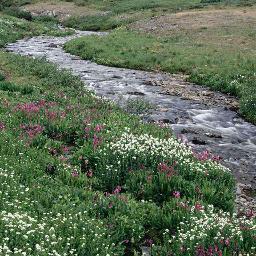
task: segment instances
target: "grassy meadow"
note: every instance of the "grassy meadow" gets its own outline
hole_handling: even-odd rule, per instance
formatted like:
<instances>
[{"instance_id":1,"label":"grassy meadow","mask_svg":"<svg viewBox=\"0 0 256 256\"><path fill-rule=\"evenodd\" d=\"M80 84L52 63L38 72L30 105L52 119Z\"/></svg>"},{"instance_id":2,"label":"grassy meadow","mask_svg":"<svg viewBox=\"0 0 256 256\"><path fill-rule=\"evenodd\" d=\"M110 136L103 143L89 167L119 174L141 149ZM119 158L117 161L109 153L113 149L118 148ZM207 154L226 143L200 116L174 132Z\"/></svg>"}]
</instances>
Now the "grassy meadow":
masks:
<instances>
[{"instance_id":1,"label":"grassy meadow","mask_svg":"<svg viewBox=\"0 0 256 256\"><path fill-rule=\"evenodd\" d=\"M175 255L179 256L210 255L216 256L243 255L256 255L256 220L253 212L248 209L243 212L235 213L235 181L230 171L219 164L219 156L212 155L207 150L197 154L171 134L170 130L160 123L152 124L143 124L138 116L123 111L112 102L98 97L87 90L79 79L67 71L60 70L54 65L44 60L18 56L0 49L0 249L0 255L59 256L71 255L86 256L136 256L142 254L142 247L147 247L153 256L164 256ZM155 37L145 32L138 34L132 30L118 29L105 38L92 37L80 39L66 46L67 50L105 64L147 69L159 69L171 67L161 49L175 43L175 39ZM0 47L23 37L44 34L59 35L66 32L59 31L53 21L26 20L0 13ZM203 57L195 60L192 79L199 77L196 68L204 65ZM183 60L182 69L177 66L169 72L180 71L189 72L187 60ZM216 64L207 74L204 68L202 74L211 76L217 69ZM181 53L182 59L190 52L182 52L178 45L174 50ZM242 70L251 74L247 65L255 65L249 61ZM231 66L235 63L230 59L226 64ZM225 58L223 51L219 53L219 57ZM158 57L162 60L158 62L153 57ZM123 50L119 49L119 44L123 44ZM113 50L118 58L114 60ZM208 65L212 65L209 56ZM96 7L99 2L93 1ZM123 4L129 1L119 1ZM178 62L178 57L172 63ZM248 81L248 91L251 86Z\"/></svg>"},{"instance_id":2,"label":"grassy meadow","mask_svg":"<svg viewBox=\"0 0 256 256\"><path fill-rule=\"evenodd\" d=\"M156 124L141 124L138 117L125 113L110 102L100 99L84 89L80 81L67 72L58 71L55 66L42 60L35 60L6 53L0 53L1 80L0 85L2 103L0 113L1 147L0 177L1 181L0 218L1 236L0 252L5 255L103 255L140 255L142 245L149 247L153 255L168 255L173 252L177 255L193 255L198 251L216 250L216 255L230 255L235 251L252 253L255 247L255 221L249 211L242 218L234 214L234 179L229 171L218 163L218 157L211 155L207 151L196 154L189 148L172 137L168 129Z\"/></svg>"},{"instance_id":3,"label":"grassy meadow","mask_svg":"<svg viewBox=\"0 0 256 256\"><path fill-rule=\"evenodd\" d=\"M175 14L170 14L133 23L127 27L119 28L112 32L107 37L100 37L94 36L76 39L67 43L64 48L71 53L104 65L156 71L163 71L171 73L176 73L181 72L189 75L189 81L209 87L236 96L240 99L240 113L251 122L256 123L256 46L255 42L256 8L251 6L250 8L218 9L203 10L197 11L187 11Z\"/></svg>"}]
</instances>

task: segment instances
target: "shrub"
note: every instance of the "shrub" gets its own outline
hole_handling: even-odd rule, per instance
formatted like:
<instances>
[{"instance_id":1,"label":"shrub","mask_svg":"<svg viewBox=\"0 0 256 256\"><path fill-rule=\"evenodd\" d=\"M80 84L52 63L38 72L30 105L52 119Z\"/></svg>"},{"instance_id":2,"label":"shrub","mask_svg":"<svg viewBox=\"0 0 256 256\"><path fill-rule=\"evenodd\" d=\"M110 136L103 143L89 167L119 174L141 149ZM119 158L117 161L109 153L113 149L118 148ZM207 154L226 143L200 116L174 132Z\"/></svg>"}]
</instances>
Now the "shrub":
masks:
<instances>
[{"instance_id":1,"label":"shrub","mask_svg":"<svg viewBox=\"0 0 256 256\"><path fill-rule=\"evenodd\" d=\"M0 74L0 81L4 81L5 80L5 76L1 73Z\"/></svg>"},{"instance_id":2,"label":"shrub","mask_svg":"<svg viewBox=\"0 0 256 256\"><path fill-rule=\"evenodd\" d=\"M4 13L8 14L8 15L23 19L30 21L32 20L32 16L30 12L26 11L16 7L9 7L11 8L6 8L4 9Z\"/></svg>"}]
</instances>

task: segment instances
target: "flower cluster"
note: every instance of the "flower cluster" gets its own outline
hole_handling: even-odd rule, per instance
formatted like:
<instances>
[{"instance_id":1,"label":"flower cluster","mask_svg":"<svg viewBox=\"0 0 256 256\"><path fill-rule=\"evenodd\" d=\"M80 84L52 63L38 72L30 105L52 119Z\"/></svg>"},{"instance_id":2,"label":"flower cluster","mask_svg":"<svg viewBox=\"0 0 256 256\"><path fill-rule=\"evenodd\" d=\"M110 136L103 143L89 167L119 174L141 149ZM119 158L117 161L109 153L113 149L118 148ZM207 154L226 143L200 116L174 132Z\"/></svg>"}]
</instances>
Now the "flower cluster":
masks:
<instances>
[{"instance_id":1,"label":"flower cluster","mask_svg":"<svg viewBox=\"0 0 256 256\"><path fill-rule=\"evenodd\" d=\"M191 207L191 217L183 222L180 223L180 227L177 232L177 234L172 236L168 241L173 248L180 248L182 253L201 255L223 255L224 251L237 252L241 251L241 245L246 238L248 243L251 247L250 250L252 251L256 249L255 244L256 240L256 224L253 218L249 219L244 216L239 218L236 214L230 215L232 214L219 210L218 212L212 205L208 205L205 210L203 207L198 208L196 204L194 207ZM212 252L212 254L208 253Z\"/></svg>"},{"instance_id":2,"label":"flower cluster","mask_svg":"<svg viewBox=\"0 0 256 256\"><path fill-rule=\"evenodd\" d=\"M18 183L19 176L12 170L4 169L0 168L0 179L1 183L0 188L0 194L2 198L1 203L2 209L0 212L0 229L4 231L0 236L1 240L0 245L0 254L6 256L15 254L20 255L50 255L54 256L75 255L82 255L85 251L93 255L116 255L116 247L107 231L106 227L103 221L97 220L89 217L87 211L72 213L65 213L43 212L40 217L34 212L30 212L29 207L33 205L40 203L29 199L30 188Z\"/></svg>"},{"instance_id":3,"label":"flower cluster","mask_svg":"<svg viewBox=\"0 0 256 256\"><path fill-rule=\"evenodd\" d=\"M176 140L175 138L164 139L156 138L149 134L135 135L131 133L125 132L121 136L117 141L109 143L102 152L103 154L108 151L113 152L113 155L117 156L120 162L124 159L130 158L136 161L149 161L153 159L157 160L158 163L162 161L169 160L173 163L175 162L179 165L185 167L191 171L207 173L208 171L215 170L219 170L225 172L229 172L229 170L223 166L215 162L208 158L208 155L202 159L199 159L205 161L195 161L196 159L193 152L190 148Z\"/></svg>"}]
</instances>

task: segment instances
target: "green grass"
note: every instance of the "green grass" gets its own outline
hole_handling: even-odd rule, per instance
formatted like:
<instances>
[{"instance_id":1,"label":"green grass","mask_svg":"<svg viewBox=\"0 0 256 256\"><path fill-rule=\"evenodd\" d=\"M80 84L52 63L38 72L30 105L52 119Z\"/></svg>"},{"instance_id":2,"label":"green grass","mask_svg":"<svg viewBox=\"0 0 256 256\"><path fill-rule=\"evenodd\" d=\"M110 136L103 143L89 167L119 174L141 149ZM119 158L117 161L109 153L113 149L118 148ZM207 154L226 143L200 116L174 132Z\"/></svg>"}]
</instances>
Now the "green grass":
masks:
<instances>
[{"instance_id":1,"label":"green grass","mask_svg":"<svg viewBox=\"0 0 256 256\"><path fill-rule=\"evenodd\" d=\"M73 16L64 21L63 24L66 26L84 30L108 30L122 26L126 25L135 21L145 18L154 16L163 12L171 12L180 11L184 9L188 9L200 4L200 0L192 0L188 1L184 0L177 0L173 1L165 0L144 0L136 1L134 0L130 1L126 0L118 1L90 1L82 1L77 2L77 1L74 2L80 5L83 4L92 8L107 12L106 15L102 14L90 16Z\"/></svg>"},{"instance_id":2,"label":"green grass","mask_svg":"<svg viewBox=\"0 0 256 256\"><path fill-rule=\"evenodd\" d=\"M18 7L22 6L26 4L29 4L33 2L33 0L1 0L0 7L0 11L6 8L13 7Z\"/></svg>"},{"instance_id":3,"label":"green grass","mask_svg":"<svg viewBox=\"0 0 256 256\"><path fill-rule=\"evenodd\" d=\"M199 243L206 248L213 245L213 238L219 232L233 245L224 248L221 242L217 242L218 249L228 256L235 249L233 243L237 242L241 251L253 252L253 220L248 220L246 229L241 230L244 241L236 234L229 233L244 220L229 216L234 206L234 180L231 174L216 162L205 152L200 155L194 155L188 148L172 138L169 130L153 124L142 124L138 117L125 113L112 103L103 100L86 91L79 79L64 71L58 71L55 66L41 60L35 60L6 53L0 53L1 87L0 99L3 103L0 108L0 158L0 188L6 193L0 200L0 228L0 245L1 253L9 255L7 251L20 250L30 255L50 255L55 249L61 256L73 250L78 255L138 255L141 245L152 246L152 255L168 255L172 251L179 255L194 255L193 250L185 253L176 249L182 246ZM207 217L220 220L212 226L206 234L207 239L202 239L196 233L193 241L181 241L177 238L182 235L180 222L185 221L195 227L194 218L203 219ZM225 216L231 220L223 228L220 224ZM221 214L220 208L228 213ZM25 94L23 88L30 88ZM153 151L162 152L160 156ZM175 233L176 239L171 238ZM22 228L19 224L22 219Z\"/></svg>"},{"instance_id":4,"label":"green grass","mask_svg":"<svg viewBox=\"0 0 256 256\"><path fill-rule=\"evenodd\" d=\"M208 86L214 89L237 96L241 99L241 113L252 122L256 123L256 93L255 72L256 68L255 55L253 48L244 50L234 46L224 45L220 47L212 42L197 42L199 41L195 34L191 34L186 31L169 36L159 37L141 34L135 32L123 30L118 30L105 37L100 37L94 36L72 40L65 45L65 49L73 54L78 55L85 59L89 59L101 64L120 67L149 70L160 70L172 73L182 72L190 75L189 81ZM250 31L243 30L244 36L249 37ZM220 38L226 34L221 31L217 31Z\"/></svg>"},{"instance_id":5,"label":"green grass","mask_svg":"<svg viewBox=\"0 0 256 256\"><path fill-rule=\"evenodd\" d=\"M133 22L160 15L164 13L173 13L191 9L195 9L204 8L210 6L217 6L221 7L230 6L250 6L256 3L255 0L228 0L212 1L190 0L126 0L115 0L111 1L93 0L72 0L79 6L87 6L94 9L106 12L106 14L101 14L89 16L72 16L63 22L65 26L83 30L108 30L129 24Z\"/></svg>"},{"instance_id":6,"label":"green grass","mask_svg":"<svg viewBox=\"0 0 256 256\"><path fill-rule=\"evenodd\" d=\"M6 44L10 42L14 42L19 39L26 37L28 37L45 34L46 35L51 35L58 36L71 34L73 32L68 30L64 31L59 30L56 24L56 22L45 22L40 20L30 21L29 21L6 15L0 14L0 48L5 46Z\"/></svg>"}]
</instances>

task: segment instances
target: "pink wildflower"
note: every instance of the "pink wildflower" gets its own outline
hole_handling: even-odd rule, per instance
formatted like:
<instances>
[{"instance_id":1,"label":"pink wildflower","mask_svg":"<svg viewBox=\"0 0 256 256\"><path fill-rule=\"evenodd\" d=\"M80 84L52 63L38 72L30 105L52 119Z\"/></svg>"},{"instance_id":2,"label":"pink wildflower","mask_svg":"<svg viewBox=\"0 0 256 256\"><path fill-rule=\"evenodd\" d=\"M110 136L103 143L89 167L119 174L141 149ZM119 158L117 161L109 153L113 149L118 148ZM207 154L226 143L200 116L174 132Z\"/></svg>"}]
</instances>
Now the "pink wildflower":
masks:
<instances>
[{"instance_id":1,"label":"pink wildflower","mask_svg":"<svg viewBox=\"0 0 256 256\"><path fill-rule=\"evenodd\" d=\"M71 173L72 177L78 177L79 175L79 173L75 170Z\"/></svg>"},{"instance_id":2,"label":"pink wildflower","mask_svg":"<svg viewBox=\"0 0 256 256\"><path fill-rule=\"evenodd\" d=\"M64 146L63 145L62 150L64 153L68 153L70 150L70 148L66 146Z\"/></svg>"},{"instance_id":3,"label":"pink wildflower","mask_svg":"<svg viewBox=\"0 0 256 256\"><path fill-rule=\"evenodd\" d=\"M93 146L95 150L99 145L101 142L101 138L94 134L93 139Z\"/></svg>"},{"instance_id":4,"label":"pink wildflower","mask_svg":"<svg viewBox=\"0 0 256 256\"><path fill-rule=\"evenodd\" d=\"M175 191L172 193L175 198L180 198L180 196L181 196L179 191Z\"/></svg>"},{"instance_id":5,"label":"pink wildflower","mask_svg":"<svg viewBox=\"0 0 256 256\"><path fill-rule=\"evenodd\" d=\"M103 129L103 125L97 124L94 129L95 132L101 132Z\"/></svg>"},{"instance_id":6,"label":"pink wildflower","mask_svg":"<svg viewBox=\"0 0 256 256\"><path fill-rule=\"evenodd\" d=\"M195 208L198 212L199 211L203 210L203 206L198 202L195 204Z\"/></svg>"},{"instance_id":7,"label":"pink wildflower","mask_svg":"<svg viewBox=\"0 0 256 256\"><path fill-rule=\"evenodd\" d=\"M21 126L20 124L20 128L24 130L30 138L33 138L39 134L43 132L44 128L44 127L38 124L32 125L33 124L29 125L22 124Z\"/></svg>"},{"instance_id":8,"label":"pink wildflower","mask_svg":"<svg viewBox=\"0 0 256 256\"><path fill-rule=\"evenodd\" d=\"M52 121L56 119L58 115L58 113L54 111L50 111L46 110L45 113L46 113L46 117L50 120L52 120Z\"/></svg>"},{"instance_id":9,"label":"pink wildflower","mask_svg":"<svg viewBox=\"0 0 256 256\"><path fill-rule=\"evenodd\" d=\"M219 162L221 159L222 158L218 155L213 155L211 159L213 160L211 161Z\"/></svg>"},{"instance_id":10,"label":"pink wildflower","mask_svg":"<svg viewBox=\"0 0 256 256\"><path fill-rule=\"evenodd\" d=\"M2 122L0 122L0 131L5 129L5 124Z\"/></svg>"},{"instance_id":11,"label":"pink wildflower","mask_svg":"<svg viewBox=\"0 0 256 256\"><path fill-rule=\"evenodd\" d=\"M91 178L93 175L93 174L92 170L89 170L86 174L86 176Z\"/></svg>"},{"instance_id":12,"label":"pink wildflower","mask_svg":"<svg viewBox=\"0 0 256 256\"><path fill-rule=\"evenodd\" d=\"M228 248L230 245L230 240L227 238L225 241L225 244Z\"/></svg>"},{"instance_id":13,"label":"pink wildflower","mask_svg":"<svg viewBox=\"0 0 256 256\"><path fill-rule=\"evenodd\" d=\"M114 189L113 194L119 194L120 193L122 188L120 187L122 186L118 186Z\"/></svg>"},{"instance_id":14,"label":"pink wildflower","mask_svg":"<svg viewBox=\"0 0 256 256\"><path fill-rule=\"evenodd\" d=\"M145 245L149 247L151 247L153 244L153 240L151 239L146 239L145 241Z\"/></svg>"},{"instance_id":15,"label":"pink wildflower","mask_svg":"<svg viewBox=\"0 0 256 256\"><path fill-rule=\"evenodd\" d=\"M247 218L252 218L255 214L252 209L250 210L248 210L245 214Z\"/></svg>"},{"instance_id":16,"label":"pink wildflower","mask_svg":"<svg viewBox=\"0 0 256 256\"><path fill-rule=\"evenodd\" d=\"M209 159L210 155L209 151L207 150L204 151L200 153L194 153L194 155L197 159L201 161L205 161Z\"/></svg>"},{"instance_id":17,"label":"pink wildflower","mask_svg":"<svg viewBox=\"0 0 256 256\"><path fill-rule=\"evenodd\" d=\"M28 115L31 115L39 112L41 108L41 106L36 103L32 102L30 103L18 104L16 108L18 110Z\"/></svg>"}]
</instances>

